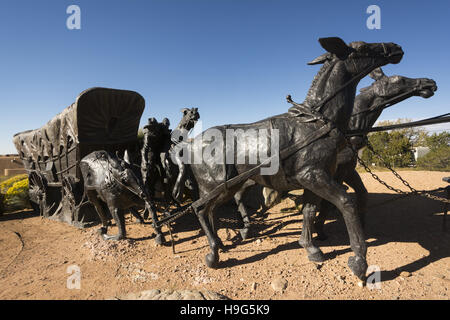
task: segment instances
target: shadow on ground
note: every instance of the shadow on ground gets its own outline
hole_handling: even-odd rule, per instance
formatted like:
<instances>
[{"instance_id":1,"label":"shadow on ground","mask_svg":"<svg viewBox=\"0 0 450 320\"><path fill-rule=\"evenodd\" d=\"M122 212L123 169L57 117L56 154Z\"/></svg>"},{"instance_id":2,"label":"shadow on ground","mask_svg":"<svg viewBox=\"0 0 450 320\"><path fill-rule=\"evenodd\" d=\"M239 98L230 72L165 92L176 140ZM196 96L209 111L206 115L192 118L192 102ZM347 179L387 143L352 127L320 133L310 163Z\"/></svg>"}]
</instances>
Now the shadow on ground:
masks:
<instances>
[{"instance_id":1,"label":"shadow on ground","mask_svg":"<svg viewBox=\"0 0 450 320\"><path fill-rule=\"evenodd\" d=\"M429 252L429 255L410 263L404 265L394 270L382 271L381 278L385 281L391 280L397 277L401 271L415 272L440 259L450 257L450 230L444 232L442 228L444 207L443 203L418 196L411 196L394 200L400 196L384 193L371 193L369 197L369 208L366 219L366 239L371 239L368 247L374 247L393 242L412 243L417 243ZM237 248L243 243L251 243L262 237L280 238L285 237L295 238L295 240L279 245L271 250L264 252L258 252L253 256L240 260L233 259L221 262L221 267L228 267L256 262L281 251L299 249L297 241L301 233L302 216L294 208L288 208L280 215L273 215L269 213L254 212L251 216L252 221L257 222L251 226L253 237L243 241L237 231L243 226L236 207L232 205L228 205L219 209L216 215L216 226L227 229L233 244L226 246L225 250ZM343 220L338 212L330 216L325 228L328 238L324 241L315 240L316 245L323 247L349 246L341 250L335 250L325 255L326 259L331 259L350 251L347 231ZM194 214L189 214L177 220L173 227L174 232L199 230L198 234L187 239L177 239L178 244L204 235Z\"/></svg>"}]
</instances>

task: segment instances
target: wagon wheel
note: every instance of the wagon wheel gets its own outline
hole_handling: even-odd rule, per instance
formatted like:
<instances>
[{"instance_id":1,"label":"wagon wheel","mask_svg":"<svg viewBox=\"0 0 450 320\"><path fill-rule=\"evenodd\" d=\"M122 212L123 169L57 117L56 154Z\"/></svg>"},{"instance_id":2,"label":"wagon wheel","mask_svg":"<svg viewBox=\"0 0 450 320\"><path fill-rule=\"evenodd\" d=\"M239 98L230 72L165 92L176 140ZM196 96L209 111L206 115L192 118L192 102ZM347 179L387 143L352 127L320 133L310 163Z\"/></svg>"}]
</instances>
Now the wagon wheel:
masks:
<instances>
[{"instance_id":1,"label":"wagon wheel","mask_svg":"<svg viewBox=\"0 0 450 320\"><path fill-rule=\"evenodd\" d=\"M42 216L48 216L48 213L46 203L46 198L47 182L44 176L38 171L34 170L29 173L29 194L32 206L35 211L39 210L39 214ZM40 206L38 207L36 206L36 202Z\"/></svg>"}]
</instances>

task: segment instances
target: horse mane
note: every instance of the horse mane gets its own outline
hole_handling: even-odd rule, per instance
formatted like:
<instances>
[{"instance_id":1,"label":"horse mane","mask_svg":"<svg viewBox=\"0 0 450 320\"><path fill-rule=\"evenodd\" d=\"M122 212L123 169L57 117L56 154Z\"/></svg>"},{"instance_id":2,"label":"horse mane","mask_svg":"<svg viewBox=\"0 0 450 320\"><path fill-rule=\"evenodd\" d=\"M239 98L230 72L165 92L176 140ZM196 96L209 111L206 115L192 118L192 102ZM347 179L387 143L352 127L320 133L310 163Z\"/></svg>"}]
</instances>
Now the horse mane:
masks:
<instances>
[{"instance_id":1,"label":"horse mane","mask_svg":"<svg viewBox=\"0 0 450 320\"><path fill-rule=\"evenodd\" d=\"M321 79L322 75L328 70L330 66L330 63L327 59L314 77L312 81L311 85L307 93L306 97L304 101L305 102L308 100L313 98L313 94L315 90L317 82Z\"/></svg>"}]
</instances>

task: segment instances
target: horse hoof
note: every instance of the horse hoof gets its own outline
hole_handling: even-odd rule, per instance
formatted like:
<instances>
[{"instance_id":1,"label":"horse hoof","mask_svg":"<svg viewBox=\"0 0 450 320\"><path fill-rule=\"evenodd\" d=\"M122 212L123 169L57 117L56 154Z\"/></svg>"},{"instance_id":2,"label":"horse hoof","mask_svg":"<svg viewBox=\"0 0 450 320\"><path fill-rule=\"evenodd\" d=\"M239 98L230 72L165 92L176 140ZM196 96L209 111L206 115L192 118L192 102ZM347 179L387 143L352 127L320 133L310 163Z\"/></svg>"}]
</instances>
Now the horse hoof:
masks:
<instances>
[{"instance_id":1,"label":"horse hoof","mask_svg":"<svg viewBox=\"0 0 450 320\"><path fill-rule=\"evenodd\" d=\"M218 265L219 260L218 255L215 255L211 253L210 253L205 256L206 264L209 268L217 269Z\"/></svg>"},{"instance_id":2,"label":"horse hoof","mask_svg":"<svg viewBox=\"0 0 450 320\"><path fill-rule=\"evenodd\" d=\"M155 238L155 243L158 245L162 245L165 241L164 236L161 234L157 234Z\"/></svg>"},{"instance_id":3,"label":"horse hoof","mask_svg":"<svg viewBox=\"0 0 450 320\"><path fill-rule=\"evenodd\" d=\"M319 263L321 263L325 261L325 258L322 252L320 250L312 254L309 254L308 257L309 261Z\"/></svg>"},{"instance_id":4,"label":"horse hoof","mask_svg":"<svg viewBox=\"0 0 450 320\"><path fill-rule=\"evenodd\" d=\"M363 258L356 256L350 256L348 260L348 265L354 275L356 275L360 280L364 281L366 277L366 273L368 266L366 262Z\"/></svg>"},{"instance_id":5,"label":"horse hoof","mask_svg":"<svg viewBox=\"0 0 450 320\"><path fill-rule=\"evenodd\" d=\"M249 229L247 228L242 228L244 229L240 229L239 232L242 239L243 240L244 240L248 239L249 235Z\"/></svg>"}]
</instances>

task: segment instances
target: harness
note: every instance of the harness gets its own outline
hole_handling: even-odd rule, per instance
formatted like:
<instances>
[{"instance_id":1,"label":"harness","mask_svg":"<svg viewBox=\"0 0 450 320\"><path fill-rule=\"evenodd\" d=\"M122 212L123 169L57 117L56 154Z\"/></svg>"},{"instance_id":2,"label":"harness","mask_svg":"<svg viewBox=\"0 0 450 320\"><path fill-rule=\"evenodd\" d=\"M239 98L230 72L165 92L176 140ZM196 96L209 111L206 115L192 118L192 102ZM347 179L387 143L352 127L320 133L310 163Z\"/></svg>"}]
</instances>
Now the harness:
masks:
<instances>
[{"instance_id":1,"label":"harness","mask_svg":"<svg viewBox=\"0 0 450 320\"><path fill-rule=\"evenodd\" d=\"M268 164L277 156L283 160L305 147L331 132L331 130L335 129L339 130L333 121L327 118L322 112L323 106L334 98L339 93L352 83L362 78L373 70L376 66L371 65L360 72L342 85L335 91L324 99L317 105L313 107L307 106L293 102L290 95L287 96L287 102L295 106L289 110L292 117L306 116L305 122L320 121L323 125L317 130L315 130L302 139L281 150L278 155L273 155L255 167L232 178L220 184L211 191L205 196L195 201L189 205L177 209L168 216L158 221L157 226L161 226L165 224L169 225L174 220L192 211L196 212L199 208L237 184L241 183L256 175L261 167ZM384 56L389 57L390 55L383 44ZM293 112L295 108L301 112Z\"/></svg>"},{"instance_id":2,"label":"harness","mask_svg":"<svg viewBox=\"0 0 450 320\"><path fill-rule=\"evenodd\" d=\"M287 96L287 102L292 104L301 111L298 115L305 115L309 118L305 122L317 121L317 120L322 122L322 126L317 130L315 130L302 139L285 148L279 152L279 155L273 155L255 167L232 178L220 184L205 196L197 200L190 205L192 209L196 210L214 198L215 198L233 186L247 180L258 173L259 169L263 166L269 164L275 157L279 156L280 160L285 159L329 133L332 129L337 129L335 123L322 114L321 110L324 105L332 99L340 92L353 82L358 80L375 68L370 66L359 73L341 86L334 92L321 101L317 106L310 108L301 104L293 102L290 95ZM292 112L291 116L295 116Z\"/></svg>"},{"instance_id":3,"label":"harness","mask_svg":"<svg viewBox=\"0 0 450 320\"><path fill-rule=\"evenodd\" d=\"M421 84L406 92L393 97L382 103L373 106L368 109L360 111L351 115L351 117L353 117L363 113L369 113L380 110L383 110L397 103L398 102L408 98L412 96L414 92L421 90L425 88L426 87Z\"/></svg>"}]
</instances>

